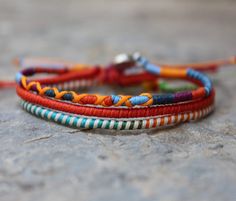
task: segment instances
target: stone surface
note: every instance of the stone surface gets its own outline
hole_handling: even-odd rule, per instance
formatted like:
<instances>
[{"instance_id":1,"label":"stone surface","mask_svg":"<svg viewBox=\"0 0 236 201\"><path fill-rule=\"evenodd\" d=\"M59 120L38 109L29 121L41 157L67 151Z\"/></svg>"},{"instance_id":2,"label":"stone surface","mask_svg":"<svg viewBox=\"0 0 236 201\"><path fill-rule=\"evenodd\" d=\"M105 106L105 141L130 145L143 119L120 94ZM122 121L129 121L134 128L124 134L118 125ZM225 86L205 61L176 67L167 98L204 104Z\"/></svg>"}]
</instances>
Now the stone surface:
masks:
<instances>
[{"instance_id":1,"label":"stone surface","mask_svg":"<svg viewBox=\"0 0 236 201\"><path fill-rule=\"evenodd\" d=\"M21 110L18 99L15 94L14 90L0 90L0 201L7 201L23 200L30 201L63 201L68 200L119 201L123 200L136 201L149 201L153 200L172 201L196 200L233 201L236 196L236 97L235 93L236 81L236 70L231 67L215 76L217 95L216 111L208 118L196 123L189 123L165 130L161 130L126 132L115 132L100 130L81 131L64 127L38 119ZM73 60L91 63L106 63L117 53L126 52L141 51L151 59L172 62L198 61L230 56L236 53L236 2L232 0L201 1L187 0L168 0L164 1L150 0L129 0L125 1L105 0L66 0L54 0L50 1L42 0L0 0L0 79L12 79L17 69L11 65L10 60L18 55L60 57Z\"/></svg>"}]
</instances>

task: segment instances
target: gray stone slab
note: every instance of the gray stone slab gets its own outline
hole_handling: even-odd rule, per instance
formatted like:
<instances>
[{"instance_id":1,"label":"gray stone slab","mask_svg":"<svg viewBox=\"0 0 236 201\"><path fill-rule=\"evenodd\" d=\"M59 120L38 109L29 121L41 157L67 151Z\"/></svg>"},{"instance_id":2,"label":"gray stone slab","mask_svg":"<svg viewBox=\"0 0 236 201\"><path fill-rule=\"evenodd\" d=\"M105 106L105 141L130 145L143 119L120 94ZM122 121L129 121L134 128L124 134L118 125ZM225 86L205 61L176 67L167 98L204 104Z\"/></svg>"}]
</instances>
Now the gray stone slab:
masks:
<instances>
[{"instance_id":1,"label":"gray stone slab","mask_svg":"<svg viewBox=\"0 0 236 201\"><path fill-rule=\"evenodd\" d=\"M206 119L195 123L190 123L164 130L139 131L131 132L124 131L120 132L99 130L82 131L64 127L38 119L21 110L18 99L13 90L0 90L0 201L7 201L23 200L32 201L50 201L54 200L61 201L69 200L118 201L122 200L149 201L153 200L172 201L197 200L234 201L236 196L236 122L235 67L220 71L215 77L217 94L216 109L214 113ZM141 51L151 59L172 62L188 62L220 58L230 56L236 53L236 2L232 0L221 1L173 0L161 1L157 0L130 0L126 1L104 0L65 0L23 0L19 1L0 0L0 79L13 79L15 73L19 70L11 65L10 60L16 56L41 56L60 57L77 61L92 63L106 63L118 53L125 52Z\"/></svg>"}]
</instances>

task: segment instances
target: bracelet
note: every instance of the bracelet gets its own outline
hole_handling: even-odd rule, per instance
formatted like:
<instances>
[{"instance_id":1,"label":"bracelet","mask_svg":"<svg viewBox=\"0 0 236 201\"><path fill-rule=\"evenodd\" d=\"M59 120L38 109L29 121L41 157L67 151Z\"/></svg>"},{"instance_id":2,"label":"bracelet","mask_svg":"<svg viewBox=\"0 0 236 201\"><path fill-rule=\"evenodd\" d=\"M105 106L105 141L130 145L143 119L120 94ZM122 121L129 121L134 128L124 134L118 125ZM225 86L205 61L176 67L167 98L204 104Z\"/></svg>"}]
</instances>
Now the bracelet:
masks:
<instances>
[{"instance_id":1,"label":"bracelet","mask_svg":"<svg viewBox=\"0 0 236 201\"><path fill-rule=\"evenodd\" d=\"M42 107L28 102L22 101L21 105L26 111L34 115L43 119L52 121L69 127L80 128L86 128L90 129L101 128L105 129L124 130L146 129L151 128L156 128L165 126L174 125L183 122L187 122L193 120L197 120L202 118L206 116L213 111L213 106L207 107L200 110L172 115L156 117L156 118L119 120L109 118L107 119L93 118L77 116L74 116L60 112L55 111L48 109Z\"/></svg>"},{"instance_id":2,"label":"bracelet","mask_svg":"<svg viewBox=\"0 0 236 201\"><path fill-rule=\"evenodd\" d=\"M182 67L157 66L151 63L145 58L138 54L135 54L130 56L124 55L118 57L115 62L106 66L93 66L60 62L56 65L45 63L31 65L16 75L16 81L17 85L16 90L18 95L22 100L22 105L25 110L38 117L71 127L84 128L100 128L121 130L126 129L141 129L161 127L199 119L205 117L213 111L214 105L215 92L211 82L207 75L190 68ZM158 85L160 91L169 92L162 94L144 93L135 96L127 95L107 95L78 93L73 90L100 85L118 86L127 87L145 83L151 85L145 88ZM178 79L191 82L192 84L185 87L169 87L163 82L157 81L161 78L168 79ZM43 73L51 74L54 76L38 79L31 79L28 77ZM209 64L209 68L213 66Z\"/></svg>"},{"instance_id":3,"label":"bracelet","mask_svg":"<svg viewBox=\"0 0 236 201\"><path fill-rule=\"evenodd\" d=\"M174 69L156 66L148 62L148 60L143 57L135 55L133 60L135 61L136 65L140 66L151 75L153 75L164 78L187 79L200 85L202 85L196 90L172 93L167 94L153 95L149 93L144 93L137 96L123 95L114 95L106 96L94 94L79 94L73 91L68 91L58 90L58 88L46 86L42 86L41 83L49 84L55 82L63 82L76 79L96 79L95 76L99 75L99 79L105 76L110 78L107 80L114 80L119 79L118 73L114 71L114 66L104 70L98 67L78 71L76 74L74 69L71 70L67 68L61 69L57 71L56 70L37 68L30 68L18 73L16 77L17 84L24 88L26 90L30 90L40 95L61 100L69 101L74 103L107 106L125 106L129 107L140 106L147 106L165 104L170 104L196 100L208 96L212 90L212 85L210 79L204 74L191 69ZM37 73L59 73L62 75L55 78L51 78L51 80L31 81L25 76L31 76ZM106 83L106 78L102 80Z\"/></svg>"},{"instance_id":4,"label":"bracelet","mask_svg":"<svg viewBox=\"0 0 236 201\"><path fill-rule=\"evenodd\" d=\"M200 99L194 102L189 102L185 103L168 105L156 107L137 107L133 108L115 107L101 107L87 106L69 103L46 98L35 94L26 90L25 90L18 86L16 89L18 96L22 99L31 103L43 106L43 107L50 108L54 110L61 111L68 113L72 113L78 115L93 116L98 117L121 118L130 118L151 117L161 115L176 114L191 111L199 110L205 107L209 107L214 104L214 97L215 95L214 90L211 95L204 99Z\"/></svg>"}]
</instances>

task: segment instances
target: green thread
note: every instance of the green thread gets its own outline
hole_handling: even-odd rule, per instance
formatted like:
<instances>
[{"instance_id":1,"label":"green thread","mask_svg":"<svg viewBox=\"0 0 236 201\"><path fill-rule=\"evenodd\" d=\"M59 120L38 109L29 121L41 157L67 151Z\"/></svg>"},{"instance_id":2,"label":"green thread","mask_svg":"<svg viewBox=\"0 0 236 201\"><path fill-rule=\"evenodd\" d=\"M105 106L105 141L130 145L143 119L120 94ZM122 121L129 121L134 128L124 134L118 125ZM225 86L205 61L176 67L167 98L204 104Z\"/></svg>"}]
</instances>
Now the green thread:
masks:
<instances>
[{"instance_id":1,"label":"green thread","mask_svg":"<svg viewBox=\"0 0 236 201\"><path fill-rule=\"evenodd\" d=\"M188 84L180 86L175 86L177 87L169 85L168 83L163 81L164 82L160 82L159 85L159 90L162 92L166 92L173 93L181 91L195 90L197 88L196 86L192 84Z\"/></svg>"}]
</instances>

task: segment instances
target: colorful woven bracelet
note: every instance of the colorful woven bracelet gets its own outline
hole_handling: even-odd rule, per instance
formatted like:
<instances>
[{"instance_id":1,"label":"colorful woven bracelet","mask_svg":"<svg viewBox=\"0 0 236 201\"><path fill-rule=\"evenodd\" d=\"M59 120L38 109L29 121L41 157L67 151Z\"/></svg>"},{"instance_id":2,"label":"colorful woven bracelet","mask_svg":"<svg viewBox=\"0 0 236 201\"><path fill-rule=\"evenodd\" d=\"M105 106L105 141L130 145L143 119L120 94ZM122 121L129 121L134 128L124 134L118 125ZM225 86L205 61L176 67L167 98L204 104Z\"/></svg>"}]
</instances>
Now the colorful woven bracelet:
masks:
<instances>
[{"instance_id":1,"label":"colorful woven bracelet","mask_svg":"<svg viewBox=\"0 0 236 201\"><path fill-rule=\"evenodd\" d=\"M187 79L200 85L198 89L191 91L178 92L174 93L153 95L149 93L144 93L137 96L123 95L112 95L106 96L94 94L80 94L73 91L68 91L58 90L56 87L44 86L40 83L51 84L54 82L65 82L69 80L84 79L90 80L92 79L98 82L106 82L103 77L109 77L109 80L114 80L119 79L118 73L113 70L113 66L105 70L101 68L97 67L84 70L79 70L75 73L74 69L68 69L68 68L53 70L46 68L45 69L39 68L29 68L17 74L16 79L17 83L26 90L30 90L37 93L37 94L60 100L70 101L74 103L107 106L125 106L129 107L140 106L146 106L177 103L195 100L209 96L212 90L212 85L210 79L205 75L197 71L190 69L176 69L156 66L148 62L144 57L139 56L134 58L136 65L140 66L151 75L153 75L164 78ZM31 81L25 76L31 76L37 73L60 73L59 77L39 81Z\"/></svg>"},{"instance_id":2,"label":"colorful woven bracelet","mask_svg":"<svg viewBox=\"0 0 236 201\"><path fill-rule=\"evenodd\" d=\"M26 111L38 117L48 120L56 122L56 123L76 128L86 128L90 129L101 128L105 129L126 130L143 129L163 127L164 126L174 125L179 123L186 122L193 120L197 120L202 118L206 116L213 111L213 106L207 107L200 110L183 113L157 117L156 118L138 119L112 119L110 118L102 119L94 117L90 117L76 116L56 111L51 110L28 102L23 101L22 106Z\"/></svg>"},{"instance_id":3,"label":"colorful woven bracelet","mask_svg":"<svg viewBox=\"0 0 236 201\"><path fill-rule=\"evenodd\" d=\"M16 77L17 85L17 93L23 100L22 105L25 110L36 116L65 125L80 128L95 128L124 129L137 129L152 128L174 124L199 119L209 114L214 109L214 99L215 93L210 80L206 75L202 73L184 66L170 67L166 65L162 66L156 66L140 55L136 54L132 56L124 56L120 57L113 63L106 67L98 66L92 66L63 62L53 62L31 61L30 67L18 73ZM70 89L79 89L100 84L128 86L146 83L157 84L158 78L179 79L190 81L194 84L187 88L193 91L185 91L181 88L176 93L158 94L144 93L137 96L125 95L111 95L85 94L80 94ZM57 74L47 78L32 80L27 77L41 73ZM220 63L215 62L214 66L212 63L205 64L205 69L201 66L195 65L195 68L200 68L200 70L217 68ZM164 88L168 91L177 91L164 86L159 86L160 90ZM21 59L21 64L25 67L24 61Z\"/></svg>"},{"instance_id":4,"label":"colorful woven bracelet","mask_svg":"<svg viewBox=\"0 0 236 201\"><path fill-rule=\"evenodd\" d=\"M178 104L165 105L148 107L137 107L133 108L117 107L95 107L93 106L73 104L67 102L55 100L53 99L49 99L45 97L39 96L22 88L18 86L16 89L18 94L23 100L45 107L50 108L54 110L61 111L68 113L72 113L78 115L93 116L98 117L121 118L138 118L151 117L160 115L164 115L175 114L191 111L199 110L205 107L209 107L214 104L214 90L211 95L204 99L200 99L194 102L190 102Z\"/></svg>"}]
</instances>

